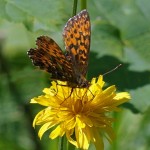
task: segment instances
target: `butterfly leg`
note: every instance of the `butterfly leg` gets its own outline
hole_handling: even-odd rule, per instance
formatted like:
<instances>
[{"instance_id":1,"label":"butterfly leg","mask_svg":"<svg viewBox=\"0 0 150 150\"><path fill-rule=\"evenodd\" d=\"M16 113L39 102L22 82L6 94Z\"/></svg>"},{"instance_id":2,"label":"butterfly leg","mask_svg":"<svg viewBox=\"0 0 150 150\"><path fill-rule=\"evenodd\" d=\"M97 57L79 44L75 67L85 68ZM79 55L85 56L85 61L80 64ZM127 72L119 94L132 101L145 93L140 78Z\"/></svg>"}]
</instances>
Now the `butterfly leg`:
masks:
<instances>
[{"instance_id":1,"label":"butterfly leg","mask_svg":"<svg viewBox=\"0 0 150 150\"><path fill-rule=\"evenodd\" d=\"M60 103L62 104L60 104L61 106L64 102L65 101L70 97L71 97L71 95L73 92L74 88L72 86L71 91L68 97L65 98L65 96L63 102ZM63 86L65 86L64 84ZM64 95L65 95L65 94L64 93Z\"/></svg>"}]
</instances>

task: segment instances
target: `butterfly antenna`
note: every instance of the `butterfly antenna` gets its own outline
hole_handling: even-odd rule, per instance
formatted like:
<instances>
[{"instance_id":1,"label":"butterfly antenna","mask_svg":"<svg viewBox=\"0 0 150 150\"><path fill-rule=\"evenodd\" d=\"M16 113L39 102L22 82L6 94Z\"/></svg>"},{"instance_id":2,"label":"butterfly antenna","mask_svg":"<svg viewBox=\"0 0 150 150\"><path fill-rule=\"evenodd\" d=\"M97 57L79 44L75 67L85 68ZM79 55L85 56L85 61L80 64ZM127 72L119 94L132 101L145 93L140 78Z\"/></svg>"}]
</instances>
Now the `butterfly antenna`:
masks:
<instances>
[{"instance_id":1,"label":"butterfly antenna","mask_svg":"<svg viewBox=\"0 0 150 150\"><path fill-rule=\"evenodd\" d=\"M103 74L103 76L108 74L116 70L123 65L121 64L118 65L114 68L107 72Z\"/></svg>"}]
</instances>

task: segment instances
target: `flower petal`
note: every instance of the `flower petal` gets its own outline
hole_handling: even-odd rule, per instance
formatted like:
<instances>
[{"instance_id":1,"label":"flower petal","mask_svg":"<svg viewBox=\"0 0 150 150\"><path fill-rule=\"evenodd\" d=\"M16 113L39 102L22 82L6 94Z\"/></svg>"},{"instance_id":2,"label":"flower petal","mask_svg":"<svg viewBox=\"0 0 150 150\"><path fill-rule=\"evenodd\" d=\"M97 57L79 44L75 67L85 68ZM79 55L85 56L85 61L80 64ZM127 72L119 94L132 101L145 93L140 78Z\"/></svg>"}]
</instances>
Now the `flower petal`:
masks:
<instances>
[{"instance_id":1,"label":"flower petal","mask_svg":"<svg viewBox=\"0 0 150 150\"><path fill-rule=\"evenodd\" d=\"M51 139L55 139L56 137L61 136L61 137L65 134L65 130L63 130L60 126L59 124L51 133L49 136Z\"/></svg>"},{"instance_id":2,"label":"flower petal","mask_svg":"<svg viewBox=\"0 0 150 150\"><path fill-rule=\"evenodd\" d=\"M37 103L44 106L50 106L50 99L45 97L46 96L41 96L37 97L36 99L36 97L32 99L31 99L30 103Z\"/></svg>"},{"instance_id":3,"label":"flower petal","mask_svg":"<svg viewBox=\"0 0 150 150\"><path fill-rule=\"evenodd\" d=\"M77 142L78 147L83 149L86 150L89 148L89 142L88 138L86 134L87 133L83 131L85 130L79 127L81 126L76 126L75 129L75 134Z\"/></svg>"},{"instance_id":4,"label":"flower petal","mask_svg":"<svg viewBox=\"0 0 150 150\"><path fill-rule=\"evenodd\" d=\"M130 100L131 98L130 94L126 92L120 92L122 93L118 93L114 98L114 100L118 101L117 102L117 105L119 105Z\"/></svg>"},{"instance_id":5,"label":"flower petal","mask_svg":"<svg viewBox=\"0 0 150 150\"><path fill-rule=\"evenodd\" d=\"M103 76L101 74L98 78L97 85L98 83L101 87L102 88L104 86L105 82L103 80Z\"/></svg>"},{"instance_id":6,"label":"flower petal","mask_svg":"<svg viewBox=\"0 0 150 150\"><path fill-rule=\"evenodd\" d=\"M43 135L46 131L52 127L50 122L48 122L44 124L40 129L38 133L38 135L40 138L41 139Z\"/></svg>"}]
</instances>

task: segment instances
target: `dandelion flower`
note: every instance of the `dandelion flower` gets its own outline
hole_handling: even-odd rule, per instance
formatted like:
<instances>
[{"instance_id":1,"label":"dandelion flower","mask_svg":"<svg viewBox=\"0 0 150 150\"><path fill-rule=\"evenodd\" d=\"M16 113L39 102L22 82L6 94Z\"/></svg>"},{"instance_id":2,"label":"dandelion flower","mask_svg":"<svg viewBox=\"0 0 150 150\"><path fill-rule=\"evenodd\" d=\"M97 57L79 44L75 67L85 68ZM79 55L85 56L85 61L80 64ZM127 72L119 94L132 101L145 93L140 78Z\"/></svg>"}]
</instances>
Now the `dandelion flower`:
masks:
<instances>
[{"instance_id":1,"label":"dandelion flower","mask_svg":"<svg viewBox=\"0 0 150 150\"><path fill-rule=\"evenodd\" d=\"M104 83L103 76L99 76L98 80L95 78L93 78L90 84L89 88L73 88L63 85L67 83L58 81L56 82L52 81L52 86L43 90L44 94L36 98L31 99L31 103L37 103L46 107L46 108L39 112L36 116L33 122L33 126L42 125L40 129L38 134L41 139L43 135L47 130L53 127L54 129L49 136L52 140L59 136L61 137L66 135L69 142L79 148L86 150L89 148L90 143L94 144L97 150L104 149L103 136L104 136L111 142L114 138L114 133L112 127L113 118L107 116L108 112L116 111L120 110L119 105L130 100L130 95L126 92L116 93L116 87L113 85L103 90Z\"/></svg>"}]
</instances>

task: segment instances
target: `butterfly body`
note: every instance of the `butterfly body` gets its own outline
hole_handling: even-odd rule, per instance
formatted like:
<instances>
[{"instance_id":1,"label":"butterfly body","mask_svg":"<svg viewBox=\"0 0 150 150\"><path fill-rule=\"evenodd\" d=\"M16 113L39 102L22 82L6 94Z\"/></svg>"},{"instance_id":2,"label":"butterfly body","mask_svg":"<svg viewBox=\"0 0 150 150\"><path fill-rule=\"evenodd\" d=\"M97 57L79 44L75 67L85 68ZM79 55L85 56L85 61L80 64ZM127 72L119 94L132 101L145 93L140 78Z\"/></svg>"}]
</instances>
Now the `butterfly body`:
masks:
<instances>
[{"instance_id":1,"label":"butterfly body","mask_svg":"<svg viewBox=\"0 0 150 150\"><path fill-rule=\"evenodd\" d=\"M47 36L42 36L38 37L36 42L37 48L31 48L28 52L29 57L32 61L34 65L39 67L39 68L48 72L51 74L51 79L55 80L66 81L67 81L67 85L74 88L76 87L80 88L87 87L89 86L89 82L87 80L85 76L86 76L88 64L88 58L90 46L90 21L88 13L86 10L84 10L80 12L80 13L73 17L69 19L63 31L63 37L65 45L66 52L64 54L61 49L54 40Z\"/></svg>"}]
</instances>

